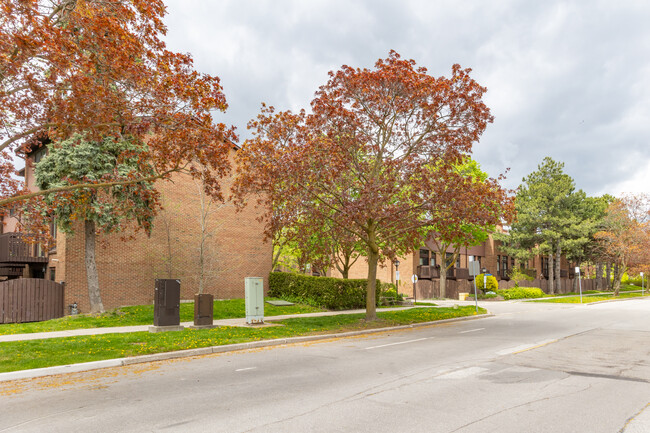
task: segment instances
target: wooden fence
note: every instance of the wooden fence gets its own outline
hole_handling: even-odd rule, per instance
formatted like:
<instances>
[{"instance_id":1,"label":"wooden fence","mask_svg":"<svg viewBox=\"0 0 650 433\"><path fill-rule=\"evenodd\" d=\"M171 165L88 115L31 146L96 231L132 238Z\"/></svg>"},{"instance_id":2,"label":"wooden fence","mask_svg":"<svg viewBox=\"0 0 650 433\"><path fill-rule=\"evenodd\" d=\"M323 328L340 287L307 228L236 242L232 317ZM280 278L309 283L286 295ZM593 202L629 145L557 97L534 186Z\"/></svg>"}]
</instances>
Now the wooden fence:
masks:
<instances>
[{"instance_id":1,"label":"wooden fence","mask_svg":"<svg viewBox=\"0 0 650 433\"><path fill-rule=\"evenodd\" d=\"M0 282L0 323L16 323L42 321L56 318L63 317L65 312L64 301L64 285L49 280L32 278L21 278Z\"/></svg>"},{"instance_id":2,"label":"wooden fence","mask_svg":"<svg viewBox=\"0 0 650 433\"><path fill-rule=\"evenodd\" d=\"M418 280L416 285L417 299L431 299L440 297L440 280L435 279L431 280ZM446 289L446 298L453 299L458 299L458 294L463 292L472 294L474 291L473 281L465 280L447 280ZM536 279L532 281L523 280L518 282L520 287L537 287L542 289L545 293L549 293L549 282L544 279ZM574 288L574 279L561 279L561 285L560 294L569 292L578 291L577 280ZM582 291L597 290L597 279L582 279ZM517 282L502 280L498 282L500 289L508 289L514 287ZM601 287L606 289L606 278L601 278Z\"/></svg>"}]
</instances>

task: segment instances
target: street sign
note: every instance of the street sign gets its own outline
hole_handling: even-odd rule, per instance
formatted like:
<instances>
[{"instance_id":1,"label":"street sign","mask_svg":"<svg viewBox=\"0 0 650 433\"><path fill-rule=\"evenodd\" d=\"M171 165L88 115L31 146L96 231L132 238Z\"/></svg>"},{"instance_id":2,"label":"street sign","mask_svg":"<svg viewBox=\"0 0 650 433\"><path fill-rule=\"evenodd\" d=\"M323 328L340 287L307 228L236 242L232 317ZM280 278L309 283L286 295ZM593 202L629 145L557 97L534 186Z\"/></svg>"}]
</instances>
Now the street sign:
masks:
<instances>
[{"instance_id":1,"label":"street sign","mask_svg":"<svg viewBox=\"0 0 650 433\"><path fill-rule=\"evenodd\" d=\"M417 275L415 274L413 274L411 278L411 280L413 284L417 283L418 279Z\"/></svg>"},{"instance_id":2,"label":"street sign","mask_svg":"<svg viewBox=\"0 0 650 433\"><path fill-rule=\"evenodd\" d=\"M480 274L480 263L477 261L471 261L473 262L469 262L469 275L472 276L476 276Z\"/></svg>"}]
</instances>

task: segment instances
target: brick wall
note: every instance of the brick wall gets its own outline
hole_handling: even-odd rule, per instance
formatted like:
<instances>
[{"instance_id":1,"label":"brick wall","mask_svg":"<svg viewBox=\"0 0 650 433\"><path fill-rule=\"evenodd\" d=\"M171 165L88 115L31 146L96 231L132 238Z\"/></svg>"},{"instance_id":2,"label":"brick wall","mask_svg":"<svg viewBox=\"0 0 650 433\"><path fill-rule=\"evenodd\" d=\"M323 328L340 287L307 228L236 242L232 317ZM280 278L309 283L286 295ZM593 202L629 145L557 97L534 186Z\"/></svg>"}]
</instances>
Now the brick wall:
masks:
<instances>
[{"instance_id":1,"label":"brick wall","mask_svg":"<svg viewBox=\"0 0 650 433\"><path fill-rule=\"evenodd\" d=\"M179 174L173 176L173 182L158 182L156 186L163 196L164 210L156 217L150 238L141 232L135 234L135 240L120 240L127 233L98 236L96 257L103 305L107 308L129 305L145 304L153 302L154 278L170 278L181 279L181 299L191 299L198 290L200 227L200 194L194 181L188 176ZM231 202L212 204L213 212L209 215L205 257L207 273L205 291L219 299L244 297L244 278L248 276L263 277L268 291L268 275L270 271L272 250L270 243L264 243L262 225L255 219L260 210L250 205L242 212L237 213ZM61 252L57 246L58 261L56 281L66 281L66 305L77 301L81 312L87 312L89 308L84 258L84 237L83 226L80 221L75 227L74 235L60 235L58 245L65 246ZM171 256L171 275L168 270Z\"/></svg>"}]
</instances>

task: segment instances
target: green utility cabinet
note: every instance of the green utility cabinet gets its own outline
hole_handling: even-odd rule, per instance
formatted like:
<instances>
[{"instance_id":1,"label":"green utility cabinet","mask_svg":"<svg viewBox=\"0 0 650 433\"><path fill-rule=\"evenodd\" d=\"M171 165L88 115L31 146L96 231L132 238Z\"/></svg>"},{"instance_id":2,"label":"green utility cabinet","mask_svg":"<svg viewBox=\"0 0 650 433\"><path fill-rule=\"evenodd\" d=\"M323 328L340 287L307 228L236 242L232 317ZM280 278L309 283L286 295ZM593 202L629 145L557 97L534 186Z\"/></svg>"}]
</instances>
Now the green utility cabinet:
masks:
<instances>
[{"instance_id":1,"label":"green utility cabinet","mask_svg":"<svg viewBox=\"0 0 650 433\"><path fill-rule=\"evenodd\" d=\"M264 323L264 289L263 278L259 277L245 277L245 296L246 318L246 322L249 324L260 324Z\"/></svg>"}]
</instances>

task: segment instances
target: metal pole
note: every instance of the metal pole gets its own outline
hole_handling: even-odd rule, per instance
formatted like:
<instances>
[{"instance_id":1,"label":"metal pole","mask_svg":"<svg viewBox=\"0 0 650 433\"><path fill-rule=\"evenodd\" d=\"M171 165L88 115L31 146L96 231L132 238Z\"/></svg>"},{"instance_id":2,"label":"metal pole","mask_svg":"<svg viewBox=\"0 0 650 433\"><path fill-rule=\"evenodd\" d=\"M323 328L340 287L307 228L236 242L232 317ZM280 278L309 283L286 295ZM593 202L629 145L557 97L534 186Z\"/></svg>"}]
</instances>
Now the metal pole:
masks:
<instances>
[{"instance_id":1,"label":"metal pole","mask_svg":"<svg viewBox=\"0 0 650 433\"><path fill-rule=\"evenodd\" d=\"M476 276L473 281L474 282L475 294L475 305L476 313L478 313L477 295L477 289L476 280Z\"/></svg>"},{"instance_id":2,"label":"metal pole","mask_svg":"<svg viewBox=\"0 0 650 433\"><path fill-rule=\"evenodd\" d=\"M579 273L578 271L579 281L580 298L580 303L583 303L582 297L581 280L581 276L580 271ZM579 271L579 267L578 270Z\"/></svg>"},{"instance_id":3,"label":"metal pole","mask_svg":"<svg viewBox=\"0 0 650 433\"><path fill-rule=\"evenodd\" d=\"M418 304L417 303L417 295L416 288L416 284L414 281L413 286L414 301L414 305Z\"/></svg>"}]
</instances>

